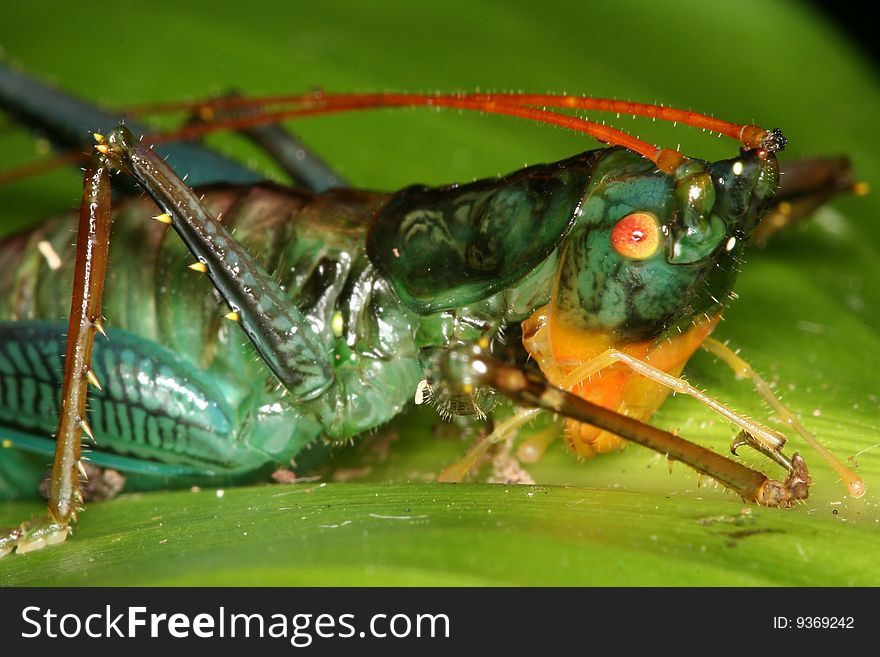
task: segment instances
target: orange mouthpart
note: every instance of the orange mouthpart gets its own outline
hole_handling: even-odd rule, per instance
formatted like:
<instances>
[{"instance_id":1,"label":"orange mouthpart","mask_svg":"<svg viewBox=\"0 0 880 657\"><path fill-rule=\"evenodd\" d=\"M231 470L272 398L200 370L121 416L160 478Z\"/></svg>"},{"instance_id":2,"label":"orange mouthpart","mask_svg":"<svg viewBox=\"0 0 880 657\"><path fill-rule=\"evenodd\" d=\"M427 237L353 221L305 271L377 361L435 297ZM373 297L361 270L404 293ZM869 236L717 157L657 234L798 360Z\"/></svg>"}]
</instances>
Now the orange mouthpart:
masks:
<instances>
[{"instance_id":1,"label":"orange mouthpart","mask_svg":"<svg viewBox=\"0 0 880 657\"><path fill-rule=\"evenodd\" d=\"M602 360L602 355L612 349L643 361L673 376L679 376L688 360L720 321L720 316L711 317L693 325L689 330L646 341L624 342L613 331L589 330L573 326L549 305L539 309L523 323L523 343L550 382L594 403L644 422L661 406L671 392L668 387L639 375L623 363L611 364L578 381L566 381L567 375L588 362ZM604 430L566 419L565 441L570 450L582 458L621 449L625 444L624 440Z\"/></svg>"}]
</instances>

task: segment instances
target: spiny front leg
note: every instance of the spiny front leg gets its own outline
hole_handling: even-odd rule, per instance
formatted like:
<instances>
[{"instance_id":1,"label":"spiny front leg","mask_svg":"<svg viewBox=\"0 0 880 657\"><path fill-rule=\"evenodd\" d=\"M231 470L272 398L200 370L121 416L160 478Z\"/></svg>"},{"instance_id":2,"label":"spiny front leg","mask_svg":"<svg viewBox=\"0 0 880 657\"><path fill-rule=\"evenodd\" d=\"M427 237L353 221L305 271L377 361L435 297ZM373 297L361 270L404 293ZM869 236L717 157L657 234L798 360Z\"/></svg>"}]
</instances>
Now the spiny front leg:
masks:
<instances>
[{"instance_id":1,"label":"spiny front leg","mask_svg":"<svg viewBox=\"0 0 880 657\"><path fill-rule=\"evenodd\" d=\"M281 287L207 210L192 190L150 149L139 144L125 127L118 127L97 148L114 167L131 174L165 213L156 218L171 224L198 261L193 268L208 274L214 286L232 310L226 317L239 322L262 358L295 401L307 401L321 396L333 383L333 372L329 355L323 347L321 340L294 302L289 299Z\"/></svg>"},{"instance_id":2,"label":"spiny front leg","mask_svg":"<svg viewBox=\"0 0 880 657\"><path fill-rule=\"evenodd\" d=\"M48 512L46 517L26 522L19 527L0 534L0 558L14 549L20 554L64 541L69 534L83 502L79 481L83 468L81 461L81 441L84 430L91 438L91 432L86 421L86 402L88 384L100 385L90 367L95 332L103 332L101 325L101 307L109 244L110 222L110 190L107 167L102 156L95 154L86 171L77 242L74 280L65 363L60 422L56 440L56 450L49 486Z\"/></svg>"},{"instance_id":3,"label":"spiny front leg","mask_svg":"<svg viewBox=\"0 0 880 657\"><path fill-rule=\"evenodd\" d=\"M740 428L741 443L750 445L791 472L796 471L793 463L781 453L786 439L779 433L739 413L688 383L684 378L673 376L645 361L615 349L609 349L597 356L579 365L558 381L560 388L568 390L617 363L623 363L640 375L669 388L677 393L689 395L721 415ZM451 478L470 463L471 467L491 444L504 439L528 420L535 411L522 411L501 425L489 438L476 445L466 458L444 473ZM800 431L800 423L787 422ZM776 401L773 396L771 404Z\"/></svg>"},{"instance_id":4,"label":"spiny front leg","mask_svg":"<svg viewBox=\"0 0 880 657\"><path fill-rule=\"evenodd\" d=\"M807 497L811 480L803 459L796 453L791 460L791 470L785 482L770 480L763 474L707 449L672 434L592 403L561 388L553 386L539 373L498 362L486 355L479 344L457 346L445 351L435 364L435 378L448 386L466 393L470 392L478 385L488 385L500 391L518 403L551 411L580 422L596 426L665 455L670 459L680 461L713 478L745 499L767 506L789 506Z\"/></svg>"}]
</instances>

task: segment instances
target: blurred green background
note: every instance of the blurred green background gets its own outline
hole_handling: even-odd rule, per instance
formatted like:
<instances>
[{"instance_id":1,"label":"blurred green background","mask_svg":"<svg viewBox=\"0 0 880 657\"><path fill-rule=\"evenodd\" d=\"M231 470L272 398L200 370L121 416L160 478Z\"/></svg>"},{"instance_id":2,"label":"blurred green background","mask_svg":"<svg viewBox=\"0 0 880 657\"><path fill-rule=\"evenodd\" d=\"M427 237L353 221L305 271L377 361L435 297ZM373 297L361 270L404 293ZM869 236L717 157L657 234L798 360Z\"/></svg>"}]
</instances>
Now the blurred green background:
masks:
<instances>
[{"instance_id":1,"label":"blurred green background","mask_svg":"<svg viewBox=\"0 0 880 657\"><path fill-rule=\"evenodd\" d=\"M740 298L717 331L778 386L785 400L837 455L854 460L870 491L860 500L849 499L833 473L794 437L792 445L805 454L815 478L812 498L792 511L751 508L679 465L670 474L662 458L639 448L580 464L558 447L529 471L540 487L426 484L469 445L455 428L439 428L431 413L412 414L337 458L337 470L324 488L269 488L132 496L89 508L73 541L59 548L0 561L0 584L216 584L652 584L661 585L764 584L877 585L880 469L880 387L878 383L878 199L874 196L842 199L748 258L737 288ZM879 138L871 128L880 108L876 68L838 29L806 4L779 1L570 3L566 2L335 2L323 4L255 1L242 4L116 2L34 2L0 9L0 43L6 58L27 72L108 106L204 97L234 88L253 94L296 92L319 87L335 91L422 91L489 90L580 93L688 107L730 120L783 128L791 143L783 157L848 154L860 178L877 187ZM416 182L445 183L493 175L596 147L579 135L507 118L421 110L394 110L300 121L296 132L357 186L391 190ZM81 183L67 170L0 189L0 225L4 232L77 206ZM677 398L664 405L655 423L724 452L734 431L690 400ZM728 158L737 146L693 129L622 118L615 123L647 139L707 159ZM686 372L691 380L744 412L762 419L770 414L750 388L705 354L697 354ZM0 164L4 168L36 159L38 146L31 136L5 125L0 133ZM211 140L273 176L266 162L233 136ZM37 503L0 504L0 524L14 524L39 509ZM764 466L761 460L746 452L744 462Z\"/></svg>"}]
</instances>

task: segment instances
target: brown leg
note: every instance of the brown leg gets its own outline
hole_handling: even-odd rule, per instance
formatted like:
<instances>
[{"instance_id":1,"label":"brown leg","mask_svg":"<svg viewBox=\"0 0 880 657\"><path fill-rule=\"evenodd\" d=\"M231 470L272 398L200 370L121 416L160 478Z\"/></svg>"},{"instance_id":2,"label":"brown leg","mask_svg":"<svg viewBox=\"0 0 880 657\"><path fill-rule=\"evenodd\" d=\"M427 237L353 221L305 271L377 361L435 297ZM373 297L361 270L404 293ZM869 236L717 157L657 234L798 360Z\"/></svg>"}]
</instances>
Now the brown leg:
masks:
<instances>
[{"instance_id":1,"label":"brown leg","mask_svg":"<svg viewBox=\"0 0 880 657\"><path fill-rule=\"evenodd\" d=\"M670 459L683 462L700 472L713 478L745 499L767 506L789 506L808 496L810 478L803 459L796 453L790 460L791 470L785 482L770 480L764 475L716 453L669 433L599 406L550 384L541 374L498 362L486 355L478 344L463 346L445 351L437 365L438 379L465 392L472 391L475 385L488 385L504 393L520 404L546 409L581 422L594 425L665 455Z\"/></svg>"},{"instance_id":2,"label":"brown leg","mask_svg":"<svg viewBox=\"0 0 880 657\"><path fill-rule=\"evenodd\" d=\"M91 431L86 421L87 384L100 385L90 368L92 348L95 334L103 331L101 324L101 306L109 243L110 221L110 189L107 166L99 154L94 154L86 171L77 242L74 281L65 364L61 414L57 436L55 457L50 478L47 516L26 522L0 536L0 556L15 550L23 553L65 541L83 504L79 477L85 472L81 462L81 442L83 431L91 438Z\"/></svg>"}]
</instances>

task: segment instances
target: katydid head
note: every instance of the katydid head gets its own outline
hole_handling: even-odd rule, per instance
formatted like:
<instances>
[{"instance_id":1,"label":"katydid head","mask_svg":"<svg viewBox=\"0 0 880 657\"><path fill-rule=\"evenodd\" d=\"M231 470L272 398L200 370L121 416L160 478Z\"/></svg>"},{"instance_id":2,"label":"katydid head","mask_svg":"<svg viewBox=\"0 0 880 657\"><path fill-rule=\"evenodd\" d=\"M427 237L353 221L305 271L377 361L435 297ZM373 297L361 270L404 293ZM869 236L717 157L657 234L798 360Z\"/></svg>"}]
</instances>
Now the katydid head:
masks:
<instances>
[{"instance_id":1,"label":"katydid head","mask_svg":"<svg viewBox=\"0 0 880 657\"><path fill-rule=\"evenodd\" d=\"M778 185L778 166L772 149L746 149L738 157L713 163L686 159L671 175L657 170L655 164L621 148L600 152L578 219L562 247L557 282L551 302L550 322L569 331L607 331L627 340L650 339L705 314L716 314L732 287L743 246L769 206Z\"/></svg>"},{"instance_id":2,"label":"katydid head","mask_svg":"<svg viewBox=\"0 0 880 657\"><path fill-rule=\"evenodd\" d=\"M742 241L748 238L766 211L778 187L778 165L772 152L764 149L751 149L743 152L738 157L709 164L695 161L688 161L675 172L673 187L675 206L666 226L668 236L666 258L671 264L690 264L709 258L724 243L726 250L731 239Z\"/></svg>"}]
</instances>

